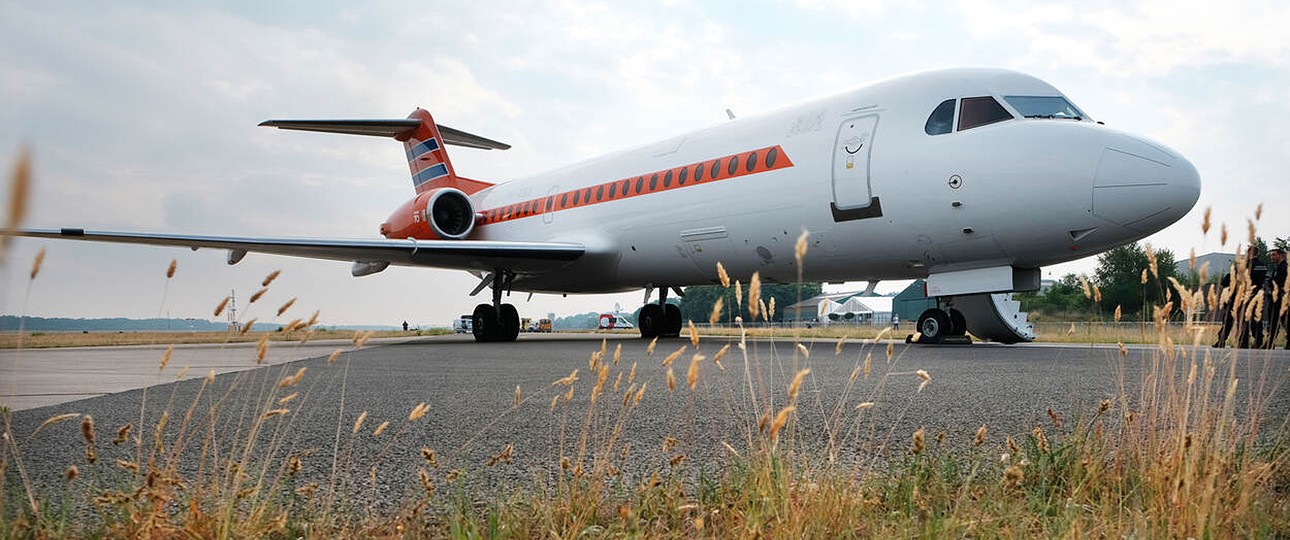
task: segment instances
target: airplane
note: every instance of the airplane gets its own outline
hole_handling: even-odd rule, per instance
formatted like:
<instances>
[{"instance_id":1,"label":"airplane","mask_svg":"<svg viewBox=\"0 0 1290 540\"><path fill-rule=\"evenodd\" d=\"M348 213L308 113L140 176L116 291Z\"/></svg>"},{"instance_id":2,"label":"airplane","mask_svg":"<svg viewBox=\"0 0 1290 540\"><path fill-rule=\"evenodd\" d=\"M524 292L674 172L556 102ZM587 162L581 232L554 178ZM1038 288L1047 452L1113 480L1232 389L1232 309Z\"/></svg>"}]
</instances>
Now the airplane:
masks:
<instances>
[{"instance_id":1,"label":"airplane","mask_svg":"<svg viewBox=\"0 0 1290 540\"><path fill-rule=\"evenodd\" d=\"M748 116L548 172L496 184L458 176L444 145L490 150L507 150L504 143L438 124L420 107L403 119L319 120L267 120L260 126L392 138L403 144L416 193L380 225L381 239L271 238L95 231L77 228L13 230L19 236L224 249L230 265L252 252L352 262L352 276L367 276L395 265L466 270L481 280L470 296L490 288L491 300L473 310L473 336L480 342L514 341L520 328L517 308L501 299L513 291L568 294L646 291L637 326L643 338L679 336L682 324L679 308L666 302L669 290L683 296L681 287L716 283L718 261L734 276L757 273L768 283L814 282L868 281L925 278L927 296L938 301L916 321L921 343L936 343L967 335L1007 343L1033 340L1033 329L1010 292L1038 290L1041 267L1086 257L1145 237L1181 219L1198 201L1200 174L1185 157L1161 144L1096 122L1053 86L1025 73L993 68L952 68L899 76L757 116ZM797 268L794 243L803 231L810 240L803 268Z\"/></svg>"}]
</instances>

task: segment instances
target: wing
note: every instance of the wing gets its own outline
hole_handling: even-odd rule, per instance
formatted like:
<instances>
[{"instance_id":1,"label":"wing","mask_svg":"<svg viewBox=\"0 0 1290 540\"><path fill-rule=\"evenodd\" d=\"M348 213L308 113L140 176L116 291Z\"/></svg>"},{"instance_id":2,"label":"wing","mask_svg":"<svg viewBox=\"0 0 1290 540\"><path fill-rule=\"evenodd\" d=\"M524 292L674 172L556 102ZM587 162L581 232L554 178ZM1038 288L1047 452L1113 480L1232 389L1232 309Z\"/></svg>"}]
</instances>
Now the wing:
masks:
<instances>
[{"instance_id":1,"label":"wing","mask_svg":"<svg viewBox=\"0 0 1290 540\"><path fill-rule=\"evenodd\" d=\"M425 240L285 238L186 235L128 232L95 231L65 228L61 229L24 229L11 232L15 236L132 244L225 249L229 251L228 262L233 265L249 252L354 262L353 274L364 275L382 270L389 265L432 267L451 269L491 271L500 267L522 274L540 273L559 268L585 254L584 245L571 243L533 242Z\"/></svg>"}]
</instances>

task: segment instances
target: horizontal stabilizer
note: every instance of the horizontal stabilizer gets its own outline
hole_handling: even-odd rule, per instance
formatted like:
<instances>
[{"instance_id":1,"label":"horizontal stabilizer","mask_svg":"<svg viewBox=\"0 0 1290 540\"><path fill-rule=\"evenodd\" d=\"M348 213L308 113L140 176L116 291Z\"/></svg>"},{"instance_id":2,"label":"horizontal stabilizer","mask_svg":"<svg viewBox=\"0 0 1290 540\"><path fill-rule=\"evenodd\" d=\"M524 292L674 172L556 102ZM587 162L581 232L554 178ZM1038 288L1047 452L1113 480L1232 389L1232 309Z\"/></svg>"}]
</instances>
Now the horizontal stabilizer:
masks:
<instances>
[{"instance_id":1,"label":"horizontal stabilizer","mask_svg":"<svg viewBox=\"0 0 1290 540\"><path fill-rule=\"evenodd\" d=\"M258 125L265 127L276 127L281 129L359 135L390 137L402 140L411 134L422 123L419 119L408 118L404 119L350 119L328 120L266 120ZM494 149L503 150L509 149L510 145L443 125L438 125L445 144L488 150Z\"/></svg>"}]
</instances>

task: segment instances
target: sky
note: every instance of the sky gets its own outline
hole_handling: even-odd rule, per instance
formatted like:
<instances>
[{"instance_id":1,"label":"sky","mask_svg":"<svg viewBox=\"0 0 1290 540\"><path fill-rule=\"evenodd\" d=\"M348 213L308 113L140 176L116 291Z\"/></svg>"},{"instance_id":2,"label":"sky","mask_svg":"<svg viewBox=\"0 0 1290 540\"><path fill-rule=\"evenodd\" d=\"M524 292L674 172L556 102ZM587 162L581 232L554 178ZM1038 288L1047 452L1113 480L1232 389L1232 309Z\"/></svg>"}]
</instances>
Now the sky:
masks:
<instances>
[{"instance_id":1,"label":"sky","mask_svg":"<svg viewBox=\"0 0 1290 540\"><path fill-rule=\"evenodd\" d=\"M23 147L31 149L34 178L26 226L230 235L371 238L391 211L413 195L402 147L388 139L280 131L255 126L267 118L402 118L415 107L427 107L439 122L514 145L506 152L450 148L458 174L498 183L725 121L725 109L748 116L907 72L958 66L1002 67L1030 73L1058 87L1085 112L1108 125L1161 142L1188 157L1201 173L1203 189L1193 213L1146 241L1180 255L1232 250L1246 238L1258 204L1265 205L1255 225L1263 238L1290 237L1290 162L1282 127L1290 112L1290 3L1193 1L979 2L848 0L586 2L557 0L507 2L178 1L123 0L105 3L0 0L0 165L9 171ZM238 266L225 265L225 252L24 239L11 248L1 275L0 313L55 317L211 317L218 300L235 291L242 307L239 318L284 322L320 310L322 323L445 325L479 301L466 295L478 280L461 271L393 267L377 275L353 279L346 263L250 254ZM634 294L574 296L516 294L508 299L525 316L636 309L644 295ZM1094 269L1094 259L1044 269L1045 279ZM258 304L245 304L266 273L283 272ZM39 277L29 280L30 262L41 247L48 251ZM1213 230L1201 235L1201 212L1212 208ZM276 309L294 296L296 304L280 318ZM173 258L179 270L169 281L164 273ZM898 290L905 283L882 283L878 291ZM1225 247L1218 236L1224 223L1230 232Z\"/></svg>"}]
</instances>

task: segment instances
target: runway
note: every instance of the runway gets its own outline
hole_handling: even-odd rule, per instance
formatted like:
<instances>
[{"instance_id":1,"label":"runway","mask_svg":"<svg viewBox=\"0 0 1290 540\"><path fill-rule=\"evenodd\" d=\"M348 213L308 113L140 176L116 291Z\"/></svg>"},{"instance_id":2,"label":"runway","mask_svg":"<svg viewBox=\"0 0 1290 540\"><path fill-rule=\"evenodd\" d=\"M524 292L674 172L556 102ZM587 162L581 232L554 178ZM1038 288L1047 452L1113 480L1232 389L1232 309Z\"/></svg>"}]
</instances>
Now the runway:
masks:
<instances>
[{"instance_id":1,"label":"runway","mask_svg":"<svg viewBox=\"0 0 1290 540\"><path fill-rule=\"evenodd\" d=\"M965 448L980 425L988 426L988 444L999 446L1008 434L1020 440L1038 424L1053 433L1094 417L1101 400L1136 399L1144 370L1165 359L1154 346L1131 347L1123 357L1116 346L1056 345L934 347L893 344L890 362L886 344L847 343L836 353L836 341L805 342L806 354L790 339L747 341L747 360L736 344L716 366L712 359L732 338L702 338L695 389L688 388L688 376L695 349L688 340L660 341L651 355L646 350L649 343L628 335L558 334L522 336L516 343L476 343L468 336L440 336L388 342L344 353L334 364L318 357L219 375L203 389L201 378L117 393L11 413L13 426L32 476L51 486L69 464L84 466L84 444L74 423L50 427L31 438L38 425L56 413L92 413L105 439L124 423L153 427L164 408L174 417L192 407L236 448L247 424L269 409L290 410L264 423L272 435L254 455L277 467L292 454L304 454L302 480L343 478L336 491L376 505L392 505L419 488L416 470L427 467L419 449L435 449L440 467L431 471L439 484L456 468L478 486L512 486L558 470L561 457L612 451L626 472L667 469L669 460L683 454L691 473L713 465L731 448L745 450L757 435L759 417L786 406L787 385L799 370L809 368L796 403L797 413L782 439L799 448L831 448L846 460L862 460L908 447L910 434L922 426L930 439L943 431L946 446ZM1274 433L1290 412L1290 353L1280 351L1243 352L1235 358L1207 349L1186 350L1177 369L1184 370L1191 357L1211 353L1224 370L1234 362L1242 396L1261 383ZM598 377L588 364L604 339L607 371L594 409L590 398ZM135 456L135 449L98 444L105 460ZM298 387L276 388L276 382L307 367ZM570 401L564 398L571 387L553 383L579 370ZM70 350L62 361L76 363L97 353ZM422 401L430 406L424 418L409 420L410 413ZM327 355L336 347L320 344L299 354ZM158 379L166 380L181 364L178 356ZM203 378L206 364L196 358L190 371ZM1053 427L1048 408L1064 419L1065 428ZM510 444L510 459L488 466ZM647 385L636 407L628 404L642 385ZM183 436L171 421L165 436ZM920 393L920 369L931 377ZM679 349L684 349L667 368L664 360ZM299 395L282 405L277 401L293 392ZM667 369L673 370L673 389L669 391ZM362 425L353 430L360 413L366 413ZM388 420L380 436L373 431Z\"/></svg>"}]
</instances>

